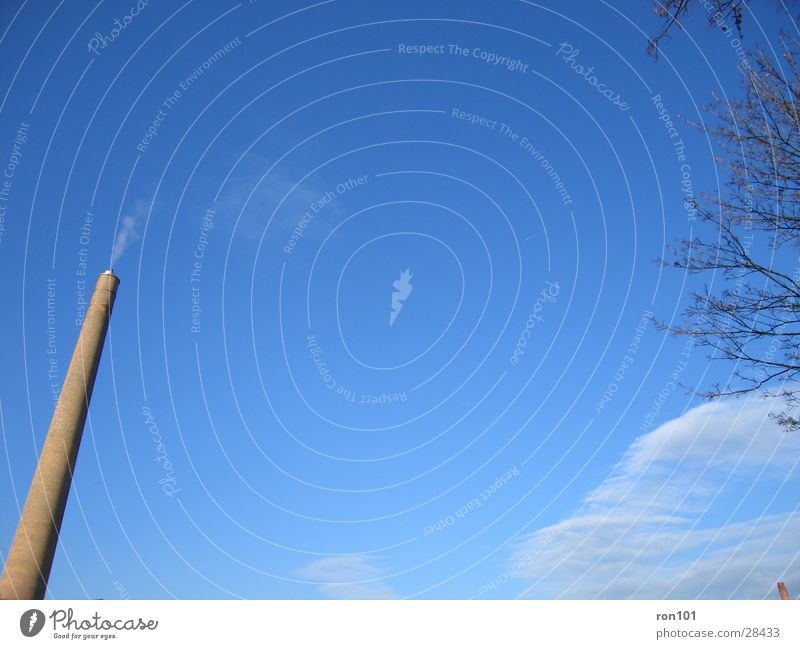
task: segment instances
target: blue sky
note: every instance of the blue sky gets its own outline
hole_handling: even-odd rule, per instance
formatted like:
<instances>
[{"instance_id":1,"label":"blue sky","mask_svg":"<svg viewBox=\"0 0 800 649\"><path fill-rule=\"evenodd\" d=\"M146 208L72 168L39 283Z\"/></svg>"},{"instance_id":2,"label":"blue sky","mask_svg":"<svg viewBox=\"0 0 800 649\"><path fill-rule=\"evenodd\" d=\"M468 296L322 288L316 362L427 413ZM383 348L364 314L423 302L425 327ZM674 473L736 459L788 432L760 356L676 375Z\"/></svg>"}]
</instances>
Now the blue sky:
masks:
<instances>
[{"instance_id":1,"label":"blue sky","mask_svg":"<svg viewBox=\"0 0 800 649\"><path fill-rule=\"evenodd\" d=\"M0 242L4 304L0 406L2 438L0 553L7 551L79 327L82 292L111 263L121 281L48 591L53 598L517 598L773 597L776 580L798 590L797 440L782 433L768 416L777 405L759 398L708 404L680 385L707 387L730 376L732 367L708 362L705 351L656 329L646 316L674 322L702 282L719 288L721 277L691 278L653 263L677 238L710 233L683 204L688 192L718 191L724 180L712 142L694 127L712 93L734 99L740 88L736 37L707 28L701 6L657 60L645 55L646 37L659 27L647 0L587 3L457 2L358 3L354 2L136 3L4 3L0 13L3 95L0 106L0 162L9 174ZM744 47L769 46L785 18L772 8L747 17Z\"/></svg>"}]
</instances>

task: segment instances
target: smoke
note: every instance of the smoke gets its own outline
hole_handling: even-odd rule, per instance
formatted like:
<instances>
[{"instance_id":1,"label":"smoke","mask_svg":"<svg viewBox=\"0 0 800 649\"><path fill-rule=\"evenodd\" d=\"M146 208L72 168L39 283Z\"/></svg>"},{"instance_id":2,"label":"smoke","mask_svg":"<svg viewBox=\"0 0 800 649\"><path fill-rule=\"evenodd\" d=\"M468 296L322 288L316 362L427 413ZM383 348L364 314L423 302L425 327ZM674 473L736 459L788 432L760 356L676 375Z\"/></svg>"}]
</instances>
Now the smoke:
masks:
<instances>
[{"instance_id":1,"label":"smoke","mask_svg":"<svg viewBox=\"0 0 800 649\"><path fill-rule=\"evenodd\" d=\"M145 219L147 212L147 204L142 201L136 201L133 214L127 214L122 216L118 225L111 258L111 267L114 267L125 250L132 244L139 240L140 236L139 229L141 222Z\"/></svg>"}]
</instances>

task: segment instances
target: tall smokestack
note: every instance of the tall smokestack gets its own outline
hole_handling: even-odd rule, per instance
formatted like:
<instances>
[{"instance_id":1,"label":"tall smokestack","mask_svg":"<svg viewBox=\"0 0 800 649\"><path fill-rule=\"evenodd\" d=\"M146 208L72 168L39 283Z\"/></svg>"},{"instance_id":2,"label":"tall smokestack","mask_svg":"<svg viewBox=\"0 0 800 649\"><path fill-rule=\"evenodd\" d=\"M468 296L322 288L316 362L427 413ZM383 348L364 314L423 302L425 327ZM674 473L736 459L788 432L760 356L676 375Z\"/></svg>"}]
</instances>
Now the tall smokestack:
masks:
<instances>
[{"instance_id":1,"label":"tall smokestack","mask_svg":"<svg viewBox=\"0 0 800 649\"><path fill-rule=\"evenodd\" d=\"M45 595L87 412L119 280L109 269L101 274L98 278L64 382L13 541L6 562L0 583L0 599L43 599Z\"/></svg>"}]
</instances>

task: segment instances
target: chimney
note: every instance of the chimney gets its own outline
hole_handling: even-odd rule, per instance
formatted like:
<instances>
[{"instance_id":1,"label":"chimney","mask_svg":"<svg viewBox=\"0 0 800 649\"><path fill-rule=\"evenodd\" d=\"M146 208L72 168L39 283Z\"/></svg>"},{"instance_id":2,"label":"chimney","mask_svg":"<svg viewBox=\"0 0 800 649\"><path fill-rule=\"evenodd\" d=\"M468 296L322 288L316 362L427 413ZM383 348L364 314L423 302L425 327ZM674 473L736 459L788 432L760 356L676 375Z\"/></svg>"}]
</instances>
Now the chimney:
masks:
<instances>
[{"instance_id":1,"label":"chimney","mask_svg":"<svg viewBox=\"0 0 800 649\"><path fill-rule=\"evenodd\" d=\"M0 581L0 600L13 599L43 599L45 594L89 404L119 280L110 269L99 275L59 397L49 429Z\"/></svg>"}]
</instances>

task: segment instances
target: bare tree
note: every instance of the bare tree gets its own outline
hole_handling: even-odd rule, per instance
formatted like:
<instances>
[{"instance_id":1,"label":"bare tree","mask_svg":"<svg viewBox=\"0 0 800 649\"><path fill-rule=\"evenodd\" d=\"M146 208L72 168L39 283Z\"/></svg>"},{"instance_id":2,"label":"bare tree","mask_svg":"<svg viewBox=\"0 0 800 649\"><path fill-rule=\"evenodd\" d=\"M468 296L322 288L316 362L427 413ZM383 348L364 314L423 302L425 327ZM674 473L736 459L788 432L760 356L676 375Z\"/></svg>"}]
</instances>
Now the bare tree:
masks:
<instances>
[{"instance_id":1,"label":"bare tree","mask_svg":"<svg viewBox=\"0 0 800 649\"><path fill-rule=\"evenodd\" d=\"M740 36L742 36L743 6L749 0L706 0L701 4L700 0L657 0L653 6L655 13L663 19L661 29L649 39L647 52L656 57L662 41L669 38L669 32L681 26L681 21L689 15L691 10L697 6L698 10L704 10L707 14L708 25L717 27L723 31L730 29L731 20Z\"/></svg>"},{"instance_id":2,"label":"bare tree","mask_svg":"<svg viewBox=\"0 0 800 649\"><path fill-rule=\"evenodd\" d=\"M664 263L696 273L720 271L727 280L724 290L713 295L707 288L692 295L693 302L685 314L687 324L670 328L675 333L693 336L696 343L711 349L711 358L736 364L730 383L702 394L710 398L762 390L784 396L788 407L778 419L787 429L800 429L800 421L789 413L790 407L800 405L800 213L800 69L795 58L800 54L800 40L782 35L784 61L776 61L760 51L753 56L753 63L745 69L742 98L727 104L717 97L707 108L712 126L701 126L719 146L716 162L726 173L725 191L705 196L694 203L699 217L714 227L717 238L711 242L700 237L682 240Z\"/></svg>"}]
</instances>

